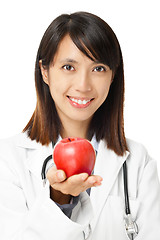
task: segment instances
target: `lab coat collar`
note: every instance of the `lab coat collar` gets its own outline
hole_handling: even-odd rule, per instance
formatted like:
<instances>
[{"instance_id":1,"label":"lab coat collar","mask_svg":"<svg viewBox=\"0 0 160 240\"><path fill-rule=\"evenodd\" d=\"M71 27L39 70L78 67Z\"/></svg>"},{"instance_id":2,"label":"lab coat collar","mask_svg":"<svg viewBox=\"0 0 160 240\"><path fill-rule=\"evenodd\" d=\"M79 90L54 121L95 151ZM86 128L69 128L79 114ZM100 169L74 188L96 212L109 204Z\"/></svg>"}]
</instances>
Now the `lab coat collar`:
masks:
<instances>
[{"instance_id":1,"label":"lab coat collar","mask_svg":"<svg viewBox=\"0 0 160 240\"><path fill-rule=\"evenodd\" d=\"M16 144L17 146L28 149L38 149L42 147L41 143L39 143L35 140L31 140L29 136L28 137L27 132L23 132L25 133L21 133L17 135Z\"/></svg>"}]
</instances>

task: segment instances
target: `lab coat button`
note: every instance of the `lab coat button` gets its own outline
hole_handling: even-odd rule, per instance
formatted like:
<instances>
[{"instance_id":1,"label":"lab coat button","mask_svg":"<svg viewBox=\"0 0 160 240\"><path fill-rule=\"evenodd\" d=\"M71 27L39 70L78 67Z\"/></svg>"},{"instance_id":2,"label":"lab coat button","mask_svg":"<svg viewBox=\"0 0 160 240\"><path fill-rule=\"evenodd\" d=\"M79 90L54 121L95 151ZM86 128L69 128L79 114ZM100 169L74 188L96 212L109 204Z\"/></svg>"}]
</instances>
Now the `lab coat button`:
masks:
<instances>
[{"instance_id":1,"label":"lab coat button","mask_svg":"<svg viewBox=\"0 0 160 240\"><path fill-rule=\"evenodd\" d=\"M89 236L91 232L91 227L89 223L83 231L84 237L85 240L89 237Z\"/></svg>"}]
</instances>

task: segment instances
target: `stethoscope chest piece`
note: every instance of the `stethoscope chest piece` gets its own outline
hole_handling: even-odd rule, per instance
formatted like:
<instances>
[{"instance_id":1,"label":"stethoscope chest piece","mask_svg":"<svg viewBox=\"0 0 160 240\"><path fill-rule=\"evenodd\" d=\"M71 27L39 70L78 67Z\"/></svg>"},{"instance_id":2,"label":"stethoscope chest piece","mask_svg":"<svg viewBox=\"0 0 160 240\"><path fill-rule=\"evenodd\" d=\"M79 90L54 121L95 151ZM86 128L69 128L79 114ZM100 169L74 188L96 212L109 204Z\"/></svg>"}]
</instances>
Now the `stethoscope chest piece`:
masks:
<instances>
[{"instance_id":1,"label":"stethoscope chest piece","mask_svg":"<svg viewBox=\"0 0 160 240\"><path fill-rule=\"evenodd\" d=\"M131 215L132 214L127 214L129 215L126 215L124 219L125 223L125 229L128 236L131 240L133 240L138 234L138 227L135 221L132 220Z\"/></svg>"}]
</instances>

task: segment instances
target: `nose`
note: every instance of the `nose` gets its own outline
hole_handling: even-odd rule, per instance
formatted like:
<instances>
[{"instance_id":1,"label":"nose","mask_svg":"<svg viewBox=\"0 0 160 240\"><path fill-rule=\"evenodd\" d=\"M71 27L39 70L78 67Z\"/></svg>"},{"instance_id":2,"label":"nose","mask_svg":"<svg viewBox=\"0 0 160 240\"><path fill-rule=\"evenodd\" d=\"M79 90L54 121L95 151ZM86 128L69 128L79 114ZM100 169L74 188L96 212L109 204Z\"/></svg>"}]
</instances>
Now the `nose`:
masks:
<instances>
[{"instance_id":1,"label":"nose","mask_svg":"<svg viewBox=\"0 0 160 240\"><path fill-rule=\"evenodd\" d=\"M84 71L82 71L78 73L75 80L74 79L75 85L75 90L81 92L87 92L91 91L92 87L91 79L88 73Z\"/></svg>"}]
</instances>

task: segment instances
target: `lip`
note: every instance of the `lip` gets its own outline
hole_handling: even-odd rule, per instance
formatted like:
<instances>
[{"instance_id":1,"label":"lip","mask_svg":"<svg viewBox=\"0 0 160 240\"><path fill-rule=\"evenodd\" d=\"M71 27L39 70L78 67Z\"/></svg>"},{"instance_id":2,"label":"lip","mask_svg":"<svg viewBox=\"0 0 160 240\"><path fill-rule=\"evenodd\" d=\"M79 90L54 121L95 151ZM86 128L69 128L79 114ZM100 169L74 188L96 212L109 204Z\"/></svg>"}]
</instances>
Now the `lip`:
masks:
<instances>
[{"instance_id":1,"label":"lip","mask_svg":"<svg viewBox=\"0 0 160 240\"><path fill-rule=\"evenodd\" d=\"M94 99L94 98L79 97L75 97L67 96L68 99L71 105L76 108L85 108L89 106L92 102ZM80 100L81 101L85 101L87 102L82 104L74 101L71 99L75 99L76 101Z\"/></svg>"}]
</instances>

